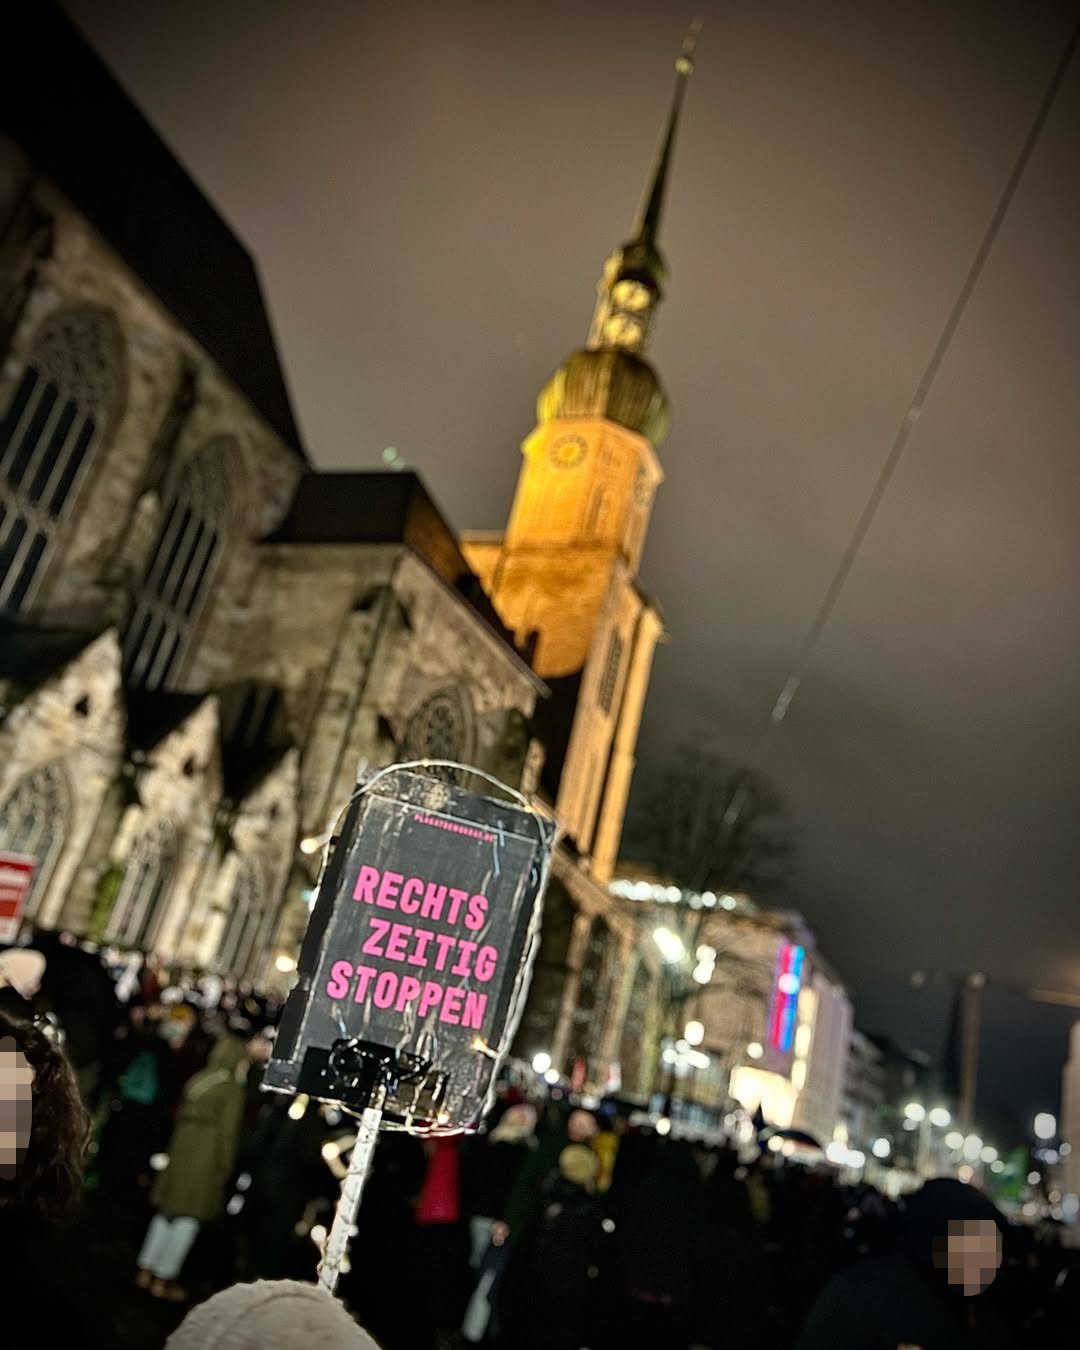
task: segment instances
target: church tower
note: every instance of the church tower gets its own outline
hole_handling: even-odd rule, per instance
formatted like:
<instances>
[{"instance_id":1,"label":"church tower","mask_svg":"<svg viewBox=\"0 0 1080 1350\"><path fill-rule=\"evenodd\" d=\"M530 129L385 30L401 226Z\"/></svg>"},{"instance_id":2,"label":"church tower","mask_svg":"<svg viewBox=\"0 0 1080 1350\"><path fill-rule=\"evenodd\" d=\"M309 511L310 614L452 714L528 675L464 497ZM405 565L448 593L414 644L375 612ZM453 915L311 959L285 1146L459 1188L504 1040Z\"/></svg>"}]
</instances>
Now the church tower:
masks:
<instances>
[{"instance_id":1,"label":"church tower","mask_svg":"<svg viewBox=\"0 0 1080 1350\"><path fill-rule=\"evenodd\" d=\"M553 691L540 730L549 754L545 782L558 816L599 883L609 880L616 859L635 760L636 742L656 644L662 635L660 612L638 587L637 578L654 496L664 476L657 452L668 431L669 413L665 392L646 356L667 274L659 243L659 229L680 114L692 65L696 28L691 30L676 64L676 85L660 152L629 240L607 259L587 343L557 369L538 396L536 427L522 444L523 464L505 536L466 536L465 551L501 617Z\"/></svg>"}]
</instances>

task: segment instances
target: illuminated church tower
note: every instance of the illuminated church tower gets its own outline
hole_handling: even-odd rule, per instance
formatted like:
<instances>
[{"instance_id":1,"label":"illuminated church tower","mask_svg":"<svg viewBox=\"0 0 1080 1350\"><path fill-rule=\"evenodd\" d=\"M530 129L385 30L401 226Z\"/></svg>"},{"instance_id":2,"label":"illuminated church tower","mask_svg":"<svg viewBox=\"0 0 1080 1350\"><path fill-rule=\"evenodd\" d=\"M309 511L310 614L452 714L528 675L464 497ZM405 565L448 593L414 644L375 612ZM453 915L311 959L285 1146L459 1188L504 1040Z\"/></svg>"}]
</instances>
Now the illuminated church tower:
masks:
<instances>
[{"instance_id":1,"label":"illuminated church tower","mask_svg":"<svg viewBox=\"0 0 1080 1350\"><path fill-rule=\"evenodd\" d=\"M660 381L645 356L663 294L666 268L657 237L682 103L692 67L693 29L676 64L676 87L660 153L631 236L607 261L586 347L570 356L548 381L537 399L537 426L522 444L523 464L506 534L466 537L466 553L501 616L553 692L539 729L549 755L544 779L561 821L598 882L607 882L615 862L635 760L635 748L655 647L662 634L661 615L636 584L655 492L664 476L657 452L669 427L668 403Z\"/></svg>"}]
</instances>

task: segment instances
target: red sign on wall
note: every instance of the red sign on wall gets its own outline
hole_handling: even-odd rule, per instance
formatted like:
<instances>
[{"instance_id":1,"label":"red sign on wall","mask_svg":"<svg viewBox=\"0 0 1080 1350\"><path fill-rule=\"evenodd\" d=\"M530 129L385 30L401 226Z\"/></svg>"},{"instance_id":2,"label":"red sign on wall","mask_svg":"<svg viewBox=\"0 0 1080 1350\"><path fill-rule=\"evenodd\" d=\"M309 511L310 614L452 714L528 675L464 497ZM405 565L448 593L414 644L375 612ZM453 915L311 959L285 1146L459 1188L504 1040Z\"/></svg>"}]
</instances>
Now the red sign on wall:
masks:
<instances>
[{"instance_id":1,"label":"red sign on wall","mask_svg":"<svg viewBox=\"0 0 1080 1350\"><path fill-rule=\"evenodd\" d=\"M17 936L25 904L29 895L37 863L35 858L23 855L0 852L0 943L12 943Z\"/></svg>"}]
</instances>

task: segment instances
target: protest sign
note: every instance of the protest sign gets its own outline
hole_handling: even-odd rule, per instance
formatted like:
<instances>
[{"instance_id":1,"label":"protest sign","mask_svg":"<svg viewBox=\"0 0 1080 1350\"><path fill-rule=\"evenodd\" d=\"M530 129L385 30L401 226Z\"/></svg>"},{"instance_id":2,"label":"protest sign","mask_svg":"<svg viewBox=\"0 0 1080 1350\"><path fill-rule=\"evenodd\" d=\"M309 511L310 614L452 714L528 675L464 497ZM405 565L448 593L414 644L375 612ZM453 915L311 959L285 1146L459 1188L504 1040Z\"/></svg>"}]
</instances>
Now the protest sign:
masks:
<instances>
[{"instance_id":1,"label":"protest sign","mask_svg":"<svg viewBox=\"0 0 1080 1350\"><path fill-rule=\"evenodd\" d=\"M26 901L29 895L36 868L36 859L25 855L0 852L0 943L13 943L17 938Z\"/></svg>"},{"instance_id":2,"label":"protest sign","mask_svg":"<svg viewBox=\"0 0 1080 1350\"><path fill-rule=\"evenodd\" d=\"M484 1115L497 1071L520 1019L539 930L542 889L554 833L554 822L524 807L471 792L414 769L394 767L375 776L351 802L330 849L299 959L297 984L288 998L265 1086L351 1105L333 1047L352 1042L385 1053L382 1067L390 1087L383 1104L386 1121L425 1131L454 1131L474 1127Z\"/></svg>"}]
</instances>

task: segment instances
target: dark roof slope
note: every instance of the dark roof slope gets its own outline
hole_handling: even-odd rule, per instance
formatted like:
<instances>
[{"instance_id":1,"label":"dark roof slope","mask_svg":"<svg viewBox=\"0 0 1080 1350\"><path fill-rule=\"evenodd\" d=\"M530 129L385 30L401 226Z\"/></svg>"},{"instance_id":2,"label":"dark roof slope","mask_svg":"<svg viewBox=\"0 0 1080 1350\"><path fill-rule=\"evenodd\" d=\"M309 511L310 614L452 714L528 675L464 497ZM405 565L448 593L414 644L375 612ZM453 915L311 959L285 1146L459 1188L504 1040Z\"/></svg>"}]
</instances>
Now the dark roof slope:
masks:
<instances>
[{"instance_id":1,"label":"dark roof slope","mask_svg":"<svg viewBox=\"0 0 1080 1350\"><path fill-rule=\"evenodd\" d=\"M7 59L0 87L0 131L10 136L30 158L36 169L72 202L225 373L287 444L304 455L253 259L69 19L50 2L35 0L10 6L3 17Z\"/></svg>"},{"instance_id":2,"label":"dark roof slope","mask_svg":"<svg viewBox=\"0 0 1080 1350\"><path fill-rule=\"evenodd\" d=\"M129 749L146 752L157 745L161 740L179 727L197 709L208 695L202 694L167 691L150 691L129 688L126 692L127 738Z\"/></svg>"},{"instance_id":3,"label":"dark roof slope","mask_svg":"<svg viewBox=\"0 0 1080 1350\"><path fill-rule=\"evenodd\" d=\"M507 645L514 649L513 635L502 623L478 579L469 567L456 536L414 472L309 473L300 481L290 510L277 531L264 542L271 544L317 544L402 543L422 558L448 585L454 588Z\"/></svg>"},{"instance_id":4,"label":"dark roof slope","mask_svg":"<svg viewBox=\"0 0 1080 1350\"><path fill-rule=\"evenodd\" d=\"M0 617L0 682L10 682L19 697L24 697L67 666L108 627L104 622L97 626L75 627L54 627L41 625L31 620Z\"/></svg>"}]
</instances>

